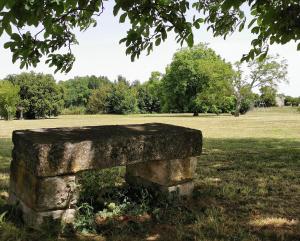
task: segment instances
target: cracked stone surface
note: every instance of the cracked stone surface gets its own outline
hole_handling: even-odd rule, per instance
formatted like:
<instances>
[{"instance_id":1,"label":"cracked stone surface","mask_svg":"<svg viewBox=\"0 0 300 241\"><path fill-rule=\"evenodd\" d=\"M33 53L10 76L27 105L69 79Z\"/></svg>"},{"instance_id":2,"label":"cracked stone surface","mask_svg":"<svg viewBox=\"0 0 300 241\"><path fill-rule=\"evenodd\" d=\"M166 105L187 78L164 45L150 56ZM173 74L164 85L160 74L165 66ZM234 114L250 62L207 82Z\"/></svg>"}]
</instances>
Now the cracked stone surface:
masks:
<instances>
[{"instance_id":1,"label":"cracked stone surface","mask_svg":"<svg viewBox=\"0 0 300 241\"><path fill-rule=\"evenodd\" d=\"M72 128L59 128L13 131L13 141L14 145L13 156L13 161L22 166L34 174L35 176L42 177L70 174L85 170L98 169L130 164L131 163L159 160L183 159L187 157L200 155L202 148L202 136L201 131L177 126L156 123L137 125L107 126L103 126Z\"/></svg>"}]
</instances>

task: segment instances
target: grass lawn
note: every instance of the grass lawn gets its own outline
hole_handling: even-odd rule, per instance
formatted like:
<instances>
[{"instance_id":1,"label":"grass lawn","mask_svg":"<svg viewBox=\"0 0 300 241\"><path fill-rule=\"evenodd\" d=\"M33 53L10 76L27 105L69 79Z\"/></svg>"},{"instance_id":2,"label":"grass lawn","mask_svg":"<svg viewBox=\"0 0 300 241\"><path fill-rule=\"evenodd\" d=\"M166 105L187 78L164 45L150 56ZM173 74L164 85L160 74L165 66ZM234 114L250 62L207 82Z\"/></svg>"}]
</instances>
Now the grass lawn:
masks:
<instances>
[{"instance_id":1,"label":"grass lawn","mask_svg":"<svg viewBox=\"0 0 300 241\"><path fill-rule=\"evenodd\" d=\"M165 241L182 240L217 241L238 240L262 241L269 240L300 241L300 114L293 108L271 108L262 110L255 110L244 116L237 118L227 115L206 115L195 117L185 114L130 115L126 116L111 115L63 116L54 119L13 121L0 121L0 217L1 215L1 204L4 208L8 183L9 164L11 157L11 134L13 130L46 127L79 126L159 122L185 126L202 130L204 137L204 151L198 162L196 182L196 187L192 198L179 200L161 205L156 204L147 209L148 219L128 222L115 221L112 225L97 230L98 235L77 235L71 238L60 237L61 240L105 240L109 241L156 240ZM0 219L0 240L54 240L47 228L40 232L33 232Z\"/></svg>"}]
</instances>

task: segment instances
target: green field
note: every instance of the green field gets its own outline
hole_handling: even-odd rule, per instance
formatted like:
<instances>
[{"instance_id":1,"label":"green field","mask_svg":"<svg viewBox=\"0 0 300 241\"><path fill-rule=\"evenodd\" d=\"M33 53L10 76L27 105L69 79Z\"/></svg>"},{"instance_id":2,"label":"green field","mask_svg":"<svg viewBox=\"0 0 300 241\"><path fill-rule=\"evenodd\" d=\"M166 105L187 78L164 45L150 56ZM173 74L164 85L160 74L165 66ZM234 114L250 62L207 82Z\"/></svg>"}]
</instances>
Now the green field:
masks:
<instances>
[{"instance_id":1,"label":"green field","mask_svg":"<svg viewBox=\"0 0 300 241\"><path fill-rule=\"evenodd\" d=\"M193 198L186 200L177 200L172 204L159 209L163 218L157 219L154 212L149 212L150 220L143 222L131 223L124 227L116 223L107 231L100 231L98 236L92 235L78 235L71 239L60 237L61 240L130 240L159 240L163 241L180 240L218 241L237 240L263 241L268 240L282 240L293 241L300 240L300 115L295 108L271 108L255 110L246 115L236 118L229 115L206 115L195 117L189 114L123 115L125 116L113 115L61 116L55 119L11 121L0 121L0 196L0 207L5 205L11 148L11 134L13 130L46 127L81 126L159 122L184 126L202 130L204 137L204 148L203 153L198 162L196 184ZM40 240L44 239L53 240L53 238L42 233L34 233L0 219L0 240Z\"/></svg>"}]
</instances>

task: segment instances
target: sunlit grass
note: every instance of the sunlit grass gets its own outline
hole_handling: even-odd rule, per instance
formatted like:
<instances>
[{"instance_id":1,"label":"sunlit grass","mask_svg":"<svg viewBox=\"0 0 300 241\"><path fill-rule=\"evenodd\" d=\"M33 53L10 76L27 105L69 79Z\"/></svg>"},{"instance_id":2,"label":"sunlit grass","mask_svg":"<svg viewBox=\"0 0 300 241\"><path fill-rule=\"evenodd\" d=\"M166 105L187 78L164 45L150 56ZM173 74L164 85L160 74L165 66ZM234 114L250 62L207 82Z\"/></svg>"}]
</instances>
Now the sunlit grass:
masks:
<instances>
[{"instance_id":1,"label":"sunlit grass","mask_svg":"<svg viewBox=\"0 0 300 241\"><path fill-rule=\"evenodd\" d=\"M252 225L258 227L279 227L290 226L294 226L298 224L299 222L299 221L294 219L288 220L287 218L269 217L258 217L250 221L250 225Z\"/></svg>"},{"instance_id":2,"label":"sunlit grass","mask_svg":"<svg viewBox=\"0 0 300 241\"><path fill-rule=\"evenodd\" d=\"M56 119L25 121L0 122L0 136L6 139L0 139L0 192L7 190L9 165L11 157L11 132L15 129L68 126L122 124L153 122L160 122L185 126L202 130L204 134L204 146L203 153L198 161L197 173L193 198L182 201L178 206L165 208L160 222L153 222L146 225L140 223L136 230L127 228L121 232L117 232L114 226L109 232L86 236L78 235L70 240L78 240L135 241L147 240L170 241L194 240L201 241L296 241L300 239L300 114L291 108L273 108L256 110L239 118L235 118L229 115L220 116L206 115L195 118L188 114L131 115L127 116L104 115L88 116L61 116ZM0 228L0 240L6 235L4 240L17 240L22 236L22 241L37 240L43 240L39 234L32 234L7 223Z\"/></svg>"},{"instance_id":3,"label":"sunlit grass","mask_svg":"<svg viewBox=\"0 0 300 241\"><path fill-rule=\"evenodd\" d=\"M59 116L58 118L37 120L26 120L0 121L0 138L11 138L12 131L18 129L26 129L48 127L79 126L107 125L124 124L137 124L153 122L158 122L184 126L202 130L203 133L206 138L300 138L300 113L297 113L296 108L287 107L285 108L274 108L263 110L255 110L238 118L232 116L227 114L218 116L213 114L205 114L198 117L193 117L192 114L180 114L126 115L73 115Z\"/></svg>"}]
</instances>

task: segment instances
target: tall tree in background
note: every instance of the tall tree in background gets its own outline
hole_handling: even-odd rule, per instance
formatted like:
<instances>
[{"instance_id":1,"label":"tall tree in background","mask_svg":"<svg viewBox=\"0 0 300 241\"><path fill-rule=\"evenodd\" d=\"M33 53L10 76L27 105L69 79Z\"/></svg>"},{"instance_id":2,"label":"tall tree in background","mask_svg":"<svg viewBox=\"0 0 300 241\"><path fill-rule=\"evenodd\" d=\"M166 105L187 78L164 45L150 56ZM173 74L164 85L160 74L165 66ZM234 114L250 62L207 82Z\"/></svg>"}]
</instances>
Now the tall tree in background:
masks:
<instances>
[{"instance_id":1,"label":"tall tree in background","mask_svg":"<svg viewBox=\"0 0 300 241\"><path fill-rule=\"evenodd\" d=\"M133 1L115 0L113 14L119 17L120 23L129 22L129 29L124 37L120 42L126 44L126 54L130 55L132 60L140 56L141 52L145 50L149 53L156 46L167 39L169 32L175 32L176 40L182 45L185 41L189 46L193 46L193 31L206 24L215 36L221 36L225 37L236 30L241 31L247 27L253 33L252 48L242 59L250 60L257 56L264 58L268 54L269 45L274 43L283 44L293 41L298 42L298 50L300 50L300 0L271 1L255 0L200 0L191 2L187 0L155 0ZM48 65L56 67L56 71L70 71L75 60L72 50L73 44L78 44L75 33L77 29L83 31L97 24L97 17L102 14L108 1L100 0L58 0L52 1L30 0L0 0L0 37L5 31L11 38L4 44L4 48L9 48L13 54L12 62L20 61L20 67L36 66L45 55ZM247 16L243 10L248 7L251 13Z\"/></svg>"},{"instance_id":2,"label":"tall tree in background","mask_svg":"<svg viewBox=\"0 0 300 241\"><path fill-rule=\"evenodd\" d=\"M91 75L93 76L89 76L75 77L66 81L60 81L59 84L63 89L64 91L65 107L67 108L77 106L81 106L85 107L87 105L89 98L92 93L92 91L100 88L105 85L110 84L110 82L108 78L104 76L100 76L98 77Z\"/></svg>"},{"instance_id":3,"label":"tall tree in background","mask_svg":"<svg viewBox=\"0 0 300 241\"><path fill-rule=\"evenodd\" d=\"M262 101L263 101L266 107L276 106L276 103L277 89L273 87L269 86L262 86L260 89L260 94L261 92L260 99Z\"/></svg>"},{"instance_id":4,"label":"tall tree in background","mask_svg":"<svg viewBox=\"0 0 300 241\"><path fill-rule=\"evenodd\" d=\"M89 98L86 109L87 113L94 114L98 114L107 113L108 111L108 107L109 95L111 94L112 90L112 85L108 84L102 86L97 89L93 90L93 91Z\"/></svg>"},{"instance_id":5,"label":"tall tree in background","mask_svg":"<svg viewBox=\"0 0 300 241\"><path fill-rule=\"evenodd\" d=\"M239 62L237 62L236 64L235 62L236 70L236 71L234 75L233 76L232 85L233 83L233 91L235 98L235 109L234 114L237 118L239 116L241 112L244 113L245 113L245 111L241 111L243 102L251 101L252 99L252 91L249 84L248 83L243 77L243 73L241 65L243 65ZM248 106L245 108L248 109Z\"/></svg>"},{"instance_id":6,"label":"tall tree in background","mask_svg":"<svg viewBox=\"0 0 300 241\"><path fill-rule=\"evenodd\" d=\"M149 79L145 84L151 96L152 95L156 100L156 101L160 102L160 105L162 105L162 101L163 95L162 90L163 92L162 85L162 80L164 75L161 73L157 71L152 71Z\"/></svg>"},{"instance_id":7,"label":"tall tree in background","mask_svg":"<svg viewBox=\"0 0 300 241\"><path fill-rule=\"evenodd\" d=\"M242 71L241 63L236 63L236 73L233 79L234 92L236 99L236 103L235 116L237 117L239 116L242 103L243 100L247 99L247 95L252 92L256 88L260 88L268 86L268 87L277 88L278 84L284 82L288 82L287 77L287 63L285 59L280 60L279 56L268 56L262 60L255 60L248 63L247 68L248 66L249 75L244 75Z\"/></svg>"},{"instance_id":8,"label":"tall tree in background","mask_svg":"<svg viewBox=\"0 0 300 241\"><path fill-rule=\"evenodd\" d=\"M230 91L233 72L231 65L227 63L210 48L203 44L190 48L183 49L177 52L174 56L170 66L167 67L165 76L163 78L164 100L164 111L175 112L193 112L195 116L200 112L206 112L210 110L203 105L215 105L217 110L220 107L221 103L221 99L227 95L231 95ZM211 99L213 92L216 95ZM216 113L219 111L215 110L210 111Z\"/></svg>"},{"instance_id":9,"label":"tall tree in background","mask_svg":"<svg viewBox=\"0 0 300 241\"><path fill-rule=\"evenodd\" d=\"M107 100L107 111L108 113L117 114L122 114L137 113L138 111L137 100L136 95L136 91L134 88L130 87L129 83L124 77L120 76L119 75L118 79L112 86L111 92L109 94Z\"/></svg>"},{"instance_id":10,"label":"tall tree in background","mask_svg":"<svg viewBox=\"0 0 300 241\"><path fill-rule=\"evenodd\" d=\"M20 90L19 86L14 85L8 81L0 81L0 114L4 119L9 120L13 118L14 117L16 113L17 105L19 102L19 90Z\"/></svg>"},{"instance_id":11,"label":"tall tree in background","mask_svg":"<svg viewBox=\"0 0 300 241\"><path fill-rule=\"evenodd\" d=\"M157 113L161 112L162 94L162 84L161 80L163 75L159 72L155 71L153 72L152 72L150 77L148 81L145 82L137 88L138 107L141 113Z\"/></svg>"},{"instance_id":12,"label":"tall tree in background","mask_svg":"<svg viewBox=\"0 0 300 241\"><path fill-rule=\"evenodd\" d=\"M24 113L25 117L30 119L50 117L51 116L57 116L60 112L63 107L64 102L62 89L57 85L52 75L47 75L39 73L29 72L31 73L24 73L17 75L10 75L6 78L12 83L20 87L20 101L19 105L24 109Z\"/></svg>"}]
</instances>

